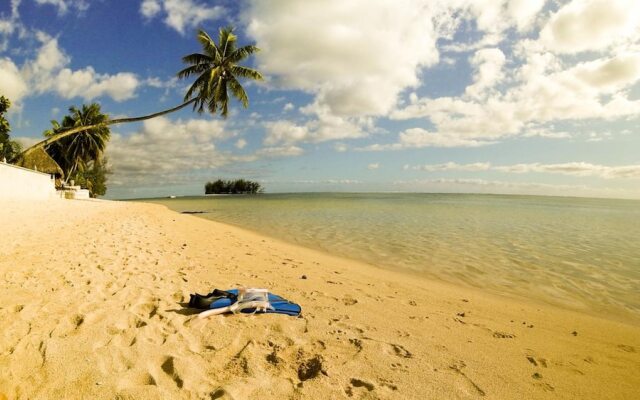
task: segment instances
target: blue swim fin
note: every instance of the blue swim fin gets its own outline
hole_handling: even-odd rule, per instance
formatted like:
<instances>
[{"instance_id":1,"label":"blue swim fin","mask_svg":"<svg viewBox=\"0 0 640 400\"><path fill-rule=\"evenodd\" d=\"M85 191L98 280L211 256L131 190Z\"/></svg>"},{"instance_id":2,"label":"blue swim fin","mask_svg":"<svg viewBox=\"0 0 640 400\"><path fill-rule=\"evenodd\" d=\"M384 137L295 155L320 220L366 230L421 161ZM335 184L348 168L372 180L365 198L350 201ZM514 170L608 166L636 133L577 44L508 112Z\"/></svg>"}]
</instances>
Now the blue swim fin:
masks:
<instances>
[{"instance_id":1,"label":"blue swim fin","mask_svg":"<svg viewBox=\"0 0 640 400\"><path fill-rule=\"evenodd\" d=\"M275 294L269 293L268 298L269 302L273 308L265 311L257 311L257 313L273 313L284 314L292 316L297 316L301 314L301 307L297 304L291 302ZM237 301L229 298L220 298L211 303L210 309L215 309L227 307L235 303ZM242 313L252 313L256 312L256 309L252 308L247 308L240 311ZM226 291L238 296L238 289L231 289Z\"/></svg>"}]
</instances>

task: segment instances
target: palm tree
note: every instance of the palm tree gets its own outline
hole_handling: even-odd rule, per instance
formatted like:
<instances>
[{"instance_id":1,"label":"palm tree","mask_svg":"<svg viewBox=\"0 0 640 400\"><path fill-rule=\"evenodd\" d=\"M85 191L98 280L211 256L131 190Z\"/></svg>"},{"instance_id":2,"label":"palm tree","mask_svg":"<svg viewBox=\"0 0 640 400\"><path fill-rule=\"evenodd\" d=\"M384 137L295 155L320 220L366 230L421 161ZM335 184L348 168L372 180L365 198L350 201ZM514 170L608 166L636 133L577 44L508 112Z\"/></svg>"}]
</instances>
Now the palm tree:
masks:
<instances>
[{"instance_id":1,"label":"palm tree","mask_svg":"<svg viewBox=\"0 0 640 400\"><path fill-rule=\"evenodd\" d=\"M186 93L182 104L170 109L139 117L112 119L108 119L88 125L79 125L59 132L25 150L20 156L24 156L37 148L42 148L71 135L92 129L116 124L143 121L179 110L193 103L194 110L201 114L206 109L213 114L219 113L225 119L228 115L229 90L247 109L249 100L247 95L237 78L263 80L262 76L259 71L237 64L259 50L256 46L250 45L236 48L237 37L233 32L233 27L219 28L218 44L203 30L199 30L197 37L203 48L203 53L194 53L183 57L183 62L190 65L178 73L178 78L185 78L195 75L199 75Z\"/></svg>"},{"instance_id":2,"label":"palm tree","mask_svg":"<svg viewBox=\"0 0 640 400\"><path fill-rule=\"evenodd\" d=\"M194 110L203 113L205 106L213 115L219 111L222 116L226 118L228 113L229 90L247 109L248 105L248 96L236 77L257 80L263 80L262 76L257 70L238 65L238 63L259 50L256 46L248 45L236 49L237 36L233 34L233 28L224 28L219 31L218 45L204 30L199 30L198 39L205 53L195 53L183 57L183 62L191 65L178 73L178 78L187 78L194 75L198 75L198 77L185 94L184 101L194 100Z\"/></svg>"},{"instance_id":3,"label":"palm tree","mask_svg":"<svg viewBox=\"0 0 640 400\"><path fill-rule=\"evenodd\" d=\"M18 142L11 140L9 133L11 130L9 122L6 119L4 115L7 112L11 105L10 100L0 94L0 161L7 160L11 162L15 157L21 153L21 146Z\"/></svg>"},{"instance_id":4,"label":"palm tree","mask_svg":"<svg viewBox=\"0 0 640 400\"><path fill-rule=\"evenodd\" d=\"M100 160L105 150L110 137L110 128L103 122L108 121L108 117L101 113L100 105L96 103L88 105L83 105L81 109L73 106L69 108L70 115L65 116L61 123L52 120L52 129L45 132L46 137L56 137L60 132L79 127L85 128L72 136L68 136L51 143L45 148L47 152L62 168L68 181L76 172L84 170L89 164ZM88 126L96 127L87 129Z\"/></svg>"}]
</instances>

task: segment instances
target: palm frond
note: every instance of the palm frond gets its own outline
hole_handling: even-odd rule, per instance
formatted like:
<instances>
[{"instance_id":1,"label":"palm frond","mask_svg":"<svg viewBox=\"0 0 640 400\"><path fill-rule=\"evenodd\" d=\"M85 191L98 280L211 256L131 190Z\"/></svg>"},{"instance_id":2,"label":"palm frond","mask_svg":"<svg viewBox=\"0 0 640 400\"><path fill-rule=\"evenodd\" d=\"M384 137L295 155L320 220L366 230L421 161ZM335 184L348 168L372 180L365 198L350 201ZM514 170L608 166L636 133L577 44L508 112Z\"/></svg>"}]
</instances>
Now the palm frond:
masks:
<instances>
[{"instance_id":1,"label":"palm frond","mask_svg":"<svg viewBox=\"0 0 640 400\"><path fill-rule=\"evenodd\" d=\"M228 110L228 99L227 86L225 81L221 76L217 81L214 90L213 94L209 101L209 109L213 114L219 107L221 111L221 115L226 118Z\"/></svg>"},{"instance_id":2,"label":"palm frond","mask_svg":"<svg viewBox=\"0 0 640 400\"><path fill-rule=\"evenodd\" d=\"M207 55L199 53L193 53L183 57L182 60L185 64L193 64L191 65L204 64L210 63L213 61L213 57L211 57Z\"/></svg>"},{"instance_id":3,"label":"palm frond","mask_svg":"<svg viewBox=\"0 0 640 400\"><path fill-rule=\"evenodd\" d=\"M234 76L238 76L244 78L262 81L264 78L258 71L247 67L236 65L230 67L230 71Z\"/></svg>"},{"instance_id":4,"label":"palm frond","mask_svg":"<svg viewBox=\"0 0 640 400\"><path fill-rule=\"evenodd\" d=\"M197 37L198 40L201 44L206 53L210 56L217 62L222 59L222 54L220 50L213 39L209 36L207 32L203 30L199 30Z\"/></svg>"},{"instance_id":5,"label":"palm frond","mask_svg":"<svg viewBox=\"0 0 640 400\"><path fill-rule=\"evenodd\" d=\"M201 75L196 79L196 80L189 88L186 93L184 97L185 102L189 100L193 97L194 92L198 91L200 88L200 93L202 90L202 86L206 84L207 80L207 74L205 73Z\"/></svg>"},{"instance_id":6,"label":"palm frond","mask_svg":"<svg viewBox=\"0 0 640 400\"><path fill-rule=\"evenodd\" d=\"M199 65L194 65L187 67L182 70L178 72L177 76L182 79L196 74L200 74L208 69L210 67L206 64L197 64Z\"/></svg>"},{"instance_id":7,"label":"palm frond","mask_svg":"<svg viewBox=\"0 0 640 400\"><path fill-rule=\"evenodd\" d=\"M222 68L218 67L215 68L210 70L209 74L209 78L207 84L207 94L214 93L213 89L218 83L216 82L220 79L222 71Z\"/></svg>"},{"instance_id":8,"label":"palm frond","mask_svg":"<svg viewBox=\"0 0 640 400\"><path fill-rule=\"evenodd\" d=\"M248 57L253 54L259 52L260 50L259 48L253 45L248 45L237 49L230 54L227 59L231 63L237 63Z\"/></svg>"},{"instance_id":9,"label":"palm frond","mask_svg":"<svg viewBox=\"0 0 640 400\"><path fill-rule=\"evenodd\" d=\"M237 40L237 36L233 32L233 27L226 27L224 28L220 28L219 33L219 46L221 53L222 57L225 58L229 56L235 49L235 43Z\"/></svg>"},{"instance_id":10,"label":"palm frond","mask_svg":"<svg viewBox=\"0 0 640 400\"><path fill-rule=\"evenodd\" d=\"M229 87L234 95L242 104L244 108L248 108L249 101L248 97L244 89L237 80L232 76L229 80Z\"/></svg>"}]
</instances>

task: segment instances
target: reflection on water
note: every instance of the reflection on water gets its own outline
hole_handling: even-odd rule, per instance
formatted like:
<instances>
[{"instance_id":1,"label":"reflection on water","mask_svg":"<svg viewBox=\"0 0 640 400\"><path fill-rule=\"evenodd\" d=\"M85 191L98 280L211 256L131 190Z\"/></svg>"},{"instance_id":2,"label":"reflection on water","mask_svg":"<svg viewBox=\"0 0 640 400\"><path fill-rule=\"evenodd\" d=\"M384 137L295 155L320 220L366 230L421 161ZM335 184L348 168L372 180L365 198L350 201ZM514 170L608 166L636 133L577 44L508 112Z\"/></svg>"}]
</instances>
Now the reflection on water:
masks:
<instances>
[{"instance_id":1,"label":"reflection on water","mask_svg":"<svg viewBox=\"0 0 640 400\"><path fill-rule=\"evenodd\" d=\"M275 194L256 196L203 197L152 200L178 211L205 211L200 217L233 224L292 242L388 268L410 270L443 280L471 285L502 293L524 296L573 308L640 318L640 202L623 200L484 195L442 194L323 194Z\"/></svg>"}]
</instances>

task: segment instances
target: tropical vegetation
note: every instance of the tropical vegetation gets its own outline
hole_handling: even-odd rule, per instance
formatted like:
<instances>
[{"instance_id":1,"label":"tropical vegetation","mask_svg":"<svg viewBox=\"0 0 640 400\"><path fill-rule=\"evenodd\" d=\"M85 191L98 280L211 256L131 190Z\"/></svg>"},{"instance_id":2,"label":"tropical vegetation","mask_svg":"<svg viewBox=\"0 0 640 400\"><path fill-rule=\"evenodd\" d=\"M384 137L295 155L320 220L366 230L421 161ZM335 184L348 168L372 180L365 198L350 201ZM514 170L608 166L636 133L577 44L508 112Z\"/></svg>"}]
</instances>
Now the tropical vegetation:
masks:
<instances>
[{"instance_id":1,"label":"tropical vegetation","mask_svg":"<svg viewBox=\"0 0 640 400\"><path fill-rule=\"evenodd\" d=\"M201 114L205 109L214 115L218 113L225 118L229 115L229 92L242 103L243 107L248 107L249 99L244 89L240 84L238 79L263 80L262 74L255 70L238 64L259 50L255 45L236 47L237 37L233 32L233 27L219 28L218 44L203 30L199 30L197 37L203 49L202 53L194 53L183 57L183 62L190 65L177 73L179 78L197 77L184 96L183 103L173 108L148 115L139 117L112 119L107 118L87 125L80 125L58 130L52 135L24 151L23 155L38 148L48 147L53 143L80 132L91 129L104 127L115 124L143 121L179 110L189 105L193 105L194 110Z\"/></svg>"},{"instance_id":2,"label":"tropical vegetation","mask_svg":"<svg viewBox=\"0 0 640 400\"><path fill-rule=\"evenodd\" d=\"M264 190L260 183L253 181L241 179L233 180L227 180L217 179L216 181L205 183L205 194L253 194L262 193Z\"/></svg>"},{"instance_id":3,"label":"tropical vegetation","mask_svg":"<svg viewBox=\"0 0 640 400\"><path fill-rule=\"evenodd\" d=\"M69 115L65 116L61 122L51 120L52 128L44 132L44 137L54 137L60 133L75 127L97 125L97 127L83 130L72 136L65 137L46 146L46 151L61 167L68 181L77 171L85 169L89 163L101 158L105 150L110 137L110 127L99 124L109 119L106 115L101 113L101 108L99 104L93 103L89 105L84 105L80 108L73 106L69 108Z\"/></svg>"},{"instance_id":4,"label":"tropical vegetation","mask_svg":"<svg viewBox=\"0 0 640 400\"><path fill-rule=\"evenodd\" d=\"M100 105L96 103L84 105L80 108L73 106L69 108L69 115L65 116L61 122L53 120L51 129L44 132L45 137L55 137L61 132L78 127L86 127L74 135L65 137L59 140L52 142L45 147L46 152L51 156L62 169L67 182L73 180L76 184L89 189L91 196L104 195L106 191L106 183L108 170L103 157L107 144L110 138L110 128L106 125L100 125L108 120L108 116L102 113ZM96 126L91 129L87 126Z\"/></svg>"},{"instance_id":5,"label":"tropical vegetation","mask_svg":"<svg viewBox=\"0 0 640 400\"><path fill-rule=\"evenodd\" d=\"M11 105L10 100L0 94L0 161L6 160L11 163L22 150L21 146L18 142L11 140L9 134L11 130L10 124L5 117L6 114Z\"/></svg>"},{"instance_id":6,"label":"tropical vegetation","mask_svg":"<svg viewBox=\"0 0 640 400\"><path fill-rule=\"evenodd\" d=\"M84 168L76 172L73 177L75 184L88 189L91 197L104 196L107 191L107 175L111 173L110 169L108 167L108 161L105 157L91 162Z\"/></svg>"}]
</instances>

